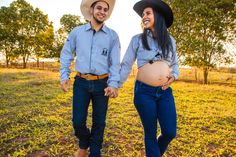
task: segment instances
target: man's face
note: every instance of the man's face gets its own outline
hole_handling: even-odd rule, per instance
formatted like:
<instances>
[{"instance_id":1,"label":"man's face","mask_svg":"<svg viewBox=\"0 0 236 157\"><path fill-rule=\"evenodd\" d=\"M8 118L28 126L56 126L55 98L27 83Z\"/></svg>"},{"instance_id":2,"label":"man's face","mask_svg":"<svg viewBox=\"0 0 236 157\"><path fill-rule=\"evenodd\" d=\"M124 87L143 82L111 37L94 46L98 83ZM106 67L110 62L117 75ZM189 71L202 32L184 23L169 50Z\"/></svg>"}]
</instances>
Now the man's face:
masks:
<instances>
[{"instance_id":1,"label":"man's face","mask_svg":"<svg viewBox=\"0 0 236 157\"><path fill-rule=\"evenodd\" d=\"M93 9L92 10L92 15L95 21L100 24L104 22L106 19L109 11L109 7L107 3L103 1L100 1L96 2L96 3Z\"/></svg>"}]
</instances>

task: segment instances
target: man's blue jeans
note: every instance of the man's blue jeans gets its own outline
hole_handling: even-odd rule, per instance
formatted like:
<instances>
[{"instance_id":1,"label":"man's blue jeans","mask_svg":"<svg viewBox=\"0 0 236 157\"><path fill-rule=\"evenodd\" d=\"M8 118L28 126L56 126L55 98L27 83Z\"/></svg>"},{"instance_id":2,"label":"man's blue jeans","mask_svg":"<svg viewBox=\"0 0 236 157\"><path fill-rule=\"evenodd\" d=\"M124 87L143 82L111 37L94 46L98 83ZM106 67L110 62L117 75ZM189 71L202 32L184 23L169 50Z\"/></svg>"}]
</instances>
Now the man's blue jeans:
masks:
<instances>
[{"instance_id":1,"label":"man's blue jeans","mask_svg":"<svg viewBox=\"0 0 236 157\"><path fill-rule=\"evenodd\" d=\"M170 87L166 90L162 90L161 87L154 87L138 81L135 82L134 97L134 103L137 110L141 119L144 129L145 144L146 156L149 157L161 157L164 153L168 145L171 141L176 135L176 111L173 94L172 95L172 90ZM159 122L161 130L161 134L157 139L157 121Z\"/></svg>"},{"instance_id":2,"label":"man's blue jeans","mask_svg":"<svg viewBox=\"0 0 236 157\"><path fill-rule=\"evenodd\" d=\"M79 140L79 147L82 149L86 149L90 146L90 153L89 157L98 157L102 156L100 151L102 147L104 133L106 116L108 104L108 97L104 95L104 90L107 86L107 78L99 80L91 81L76 76L75 79L73 89L73 118L72 118L75 135ZM86 123L88 113L88 109L91 99L92 101L92 126L91 131L87 128Z\"/></svg>"}]
</instances>

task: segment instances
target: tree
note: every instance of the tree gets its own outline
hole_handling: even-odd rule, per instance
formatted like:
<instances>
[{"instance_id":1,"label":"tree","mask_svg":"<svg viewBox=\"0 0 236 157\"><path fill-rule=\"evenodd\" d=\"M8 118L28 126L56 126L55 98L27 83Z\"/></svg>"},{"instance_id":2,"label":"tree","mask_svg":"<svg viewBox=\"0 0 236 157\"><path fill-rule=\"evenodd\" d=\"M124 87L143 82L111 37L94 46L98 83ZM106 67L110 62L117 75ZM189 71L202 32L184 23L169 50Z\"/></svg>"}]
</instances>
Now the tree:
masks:
<instances>
[{"instance_id":1,"label":"tree","mask_svg":"<svg viewBox=\"0 0 236 157\"><path fill-rule=\"evenodd\" d=\"M32 49L32 54L36 57L37 61L37 65L39 68L39 59L42 58L47 57L50 51L52 50L54 38L54 30L52 24L53 23L49 23L47 15L44 15L37 7L34 11L32 16L35 22L35 26L34 28L35 34L34 41L34 45Z\"/></svg>"},{"instance_id":2,"label":"tree","mask_svg":"<svg viewBox=\"0 0 236 157\"><path fill-rule=\"evenodd\" d=\"M39 59L42 58L49 58L51 53L54 49L53 47L54 39L54 30L52 25L50 24L45 30L40 32L36 34L35 39L35 43L36 43L35 47L34 54L37 60L37 67L39 67Z\"/></svg>"},{"instance_id":3,"label":"tree","mask_svg":"<svg viewBox=\"0 0 236 157\"><path fill-rule=\"evenodd\" d=\"M236 26L233 26L235 18L235 11L234 9L235 5L233 0L193 0L189 1L179 0L174 0L171 4L175 14L175 21L173 29L171 30L175 37L177 35L177 43L179 40L180 44L178 48L183 59L183 64L194 66L198 67L203 69L204 81L205 85L207 82L208 72L210 68L216 67L218 65L222 63L230 63L231 59L233 59L228 56L226 56L227 52L223 48L223 44L226 40L228 35L229 29Z\"/></svg>"},{"instance_id":4,"label":"tree","mask_svg":"<svg viewBox=\"0 0 236 157\"><path fill-rule=\"evenodd\" d=\"M77 26L79 26L84 24L86 23L81 22L80 18L82 17L74 15L67 14L65 16L64 14L60 20L61 26L61 27L58 31L57 30L55 34L54 51L52 51L50 56L53 57L59 58L60 57L60 53L63 47L65 41L70 31Z\"/></svg>"},{"instance_id":5,"label":"tree","mask_svg":"<svg viewBox=\"0 0 236 157\"><path fill-rule=\"evenodd\" d=\"M16 19L17 18L12 9L8 7L1 7L0 12L0 47L1 51L5 57L6 62L6 66L8 67L11 60L12 60L16 57L17 57L13 52L13 51L15 48L16 38L15 38L17 31L15 27L14 22Z\"/></svg>"},{"instance_id":6,"label":"tree","mask_svg":"<svg viewBox=\"0 0 236 157\"><path fill-rule=\"evenodd\" d=\"M77 26L83 25L85 23L81 22L80 18L82 17L79 16L67 14L65 14L65 16L64 14L60 20L60 24L61 22L62 27L61 29L67 33L69 33L74 28Z\"/></svg>"},{"instance_id":7,"label":"tree","mask_svg":"<svg viewBox=\"0 0 236 157\"><path fill-rule=\"evenodd\" d=\"M50 55L51 57L58 58L58 61L60 57L60 53L62 49L67 36L68 36L68 33L67 33L60 28L59 30L55 32L54 47L54 48Z\"/></svg>"},{"instance_id":8,"label":"tree","mask_svg":"<svg viewBox=\"0 0 236 157\"><path fill-rule=\"evenodd\" d=\"M39 34L45 31L47 31L50 26L47 15L45 15L37 8L35 9L29 4L24 0L17 0L10 4L11 11L12 9L17 18L14 22L17 33L15 37L16 41L15 46L16 44L17 50L15 51L14 52L22 57L23 63L23 68L26 68L26 65L30 56L38 53L32 53L36 51L34 50L39 50L39 46L37 42L40 35Z\"/></svg>"}]
</instances>

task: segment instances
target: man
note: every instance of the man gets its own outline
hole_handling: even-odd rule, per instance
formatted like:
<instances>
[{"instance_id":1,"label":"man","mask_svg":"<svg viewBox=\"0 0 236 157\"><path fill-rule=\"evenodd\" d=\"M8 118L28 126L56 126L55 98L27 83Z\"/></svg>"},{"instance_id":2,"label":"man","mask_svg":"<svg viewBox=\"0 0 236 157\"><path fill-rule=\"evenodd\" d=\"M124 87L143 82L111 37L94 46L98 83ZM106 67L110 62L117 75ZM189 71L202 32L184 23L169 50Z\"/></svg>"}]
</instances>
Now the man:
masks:
<instances>
[{"instance_id":1,"label":"man","mask_svg":"<svg viewBox=\"0 0 236 157\"><path fill-rule=\"evenodd\" d=\"M74 50L76 53L76 60L75 69L77 72L73 87L73 118L72 118L75 135L79 140L79 148L76 154L76 157L85 157L87 153L87 149L90 148L90 152L89 157L100 157L104 133L106 115L109 97L114 98L118 96L117 92L118 84L120 77L119 73L120 67L120 44L118 36L116 32L104 25L104 21L110 17L116 0L82 0L80 8L83 15L90 23L77 27L72 30L62 50L60 59L61 89L66 92L69 90L70 82L69 78L70 72L70 65L74 58ZM92 126L91 131L87 128L86 124L89 102L92 101Z\"/></svg>"}]
</instances>

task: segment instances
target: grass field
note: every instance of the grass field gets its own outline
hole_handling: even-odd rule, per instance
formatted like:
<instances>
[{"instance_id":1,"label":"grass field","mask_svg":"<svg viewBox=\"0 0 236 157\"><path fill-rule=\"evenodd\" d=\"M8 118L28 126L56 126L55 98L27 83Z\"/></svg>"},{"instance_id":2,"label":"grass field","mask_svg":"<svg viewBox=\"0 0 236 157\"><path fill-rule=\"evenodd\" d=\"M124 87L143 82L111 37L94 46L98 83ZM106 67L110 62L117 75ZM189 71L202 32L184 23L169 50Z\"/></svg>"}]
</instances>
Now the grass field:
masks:
<instances>
[{"instance_id":1,"label":"grass field","mask_svg":"<svg viewBox=\"0 0 236 157\"><path fill-rule=\"evenodd\" d=\"M66 94L60 90L58 73L35 70L4 69L0 69L0 156L7 156L11 157L22 156L36 156L40 154L46 156L69 156L73 155L77 148L77 141L74 136L71 121L71 91ZM178 134L176 139L170 145L164 157L191 157L214 156L231 157L236 156L236 132L235 128L236 120L236 90L235 86L228 86L216 84L206 85L177 81L172 86L174 93L178 116ZM131 76L122 89L120 89L118 98L110 100L107 118L107 126L105 132L104 146L102 152L104 157L140 157L144 156L143 132L141 123L133 104L132 100L133 96L133 88L134 78ZM89 118L88 124L91 125L91 119Z\"/></svg>"}]
</instances>

